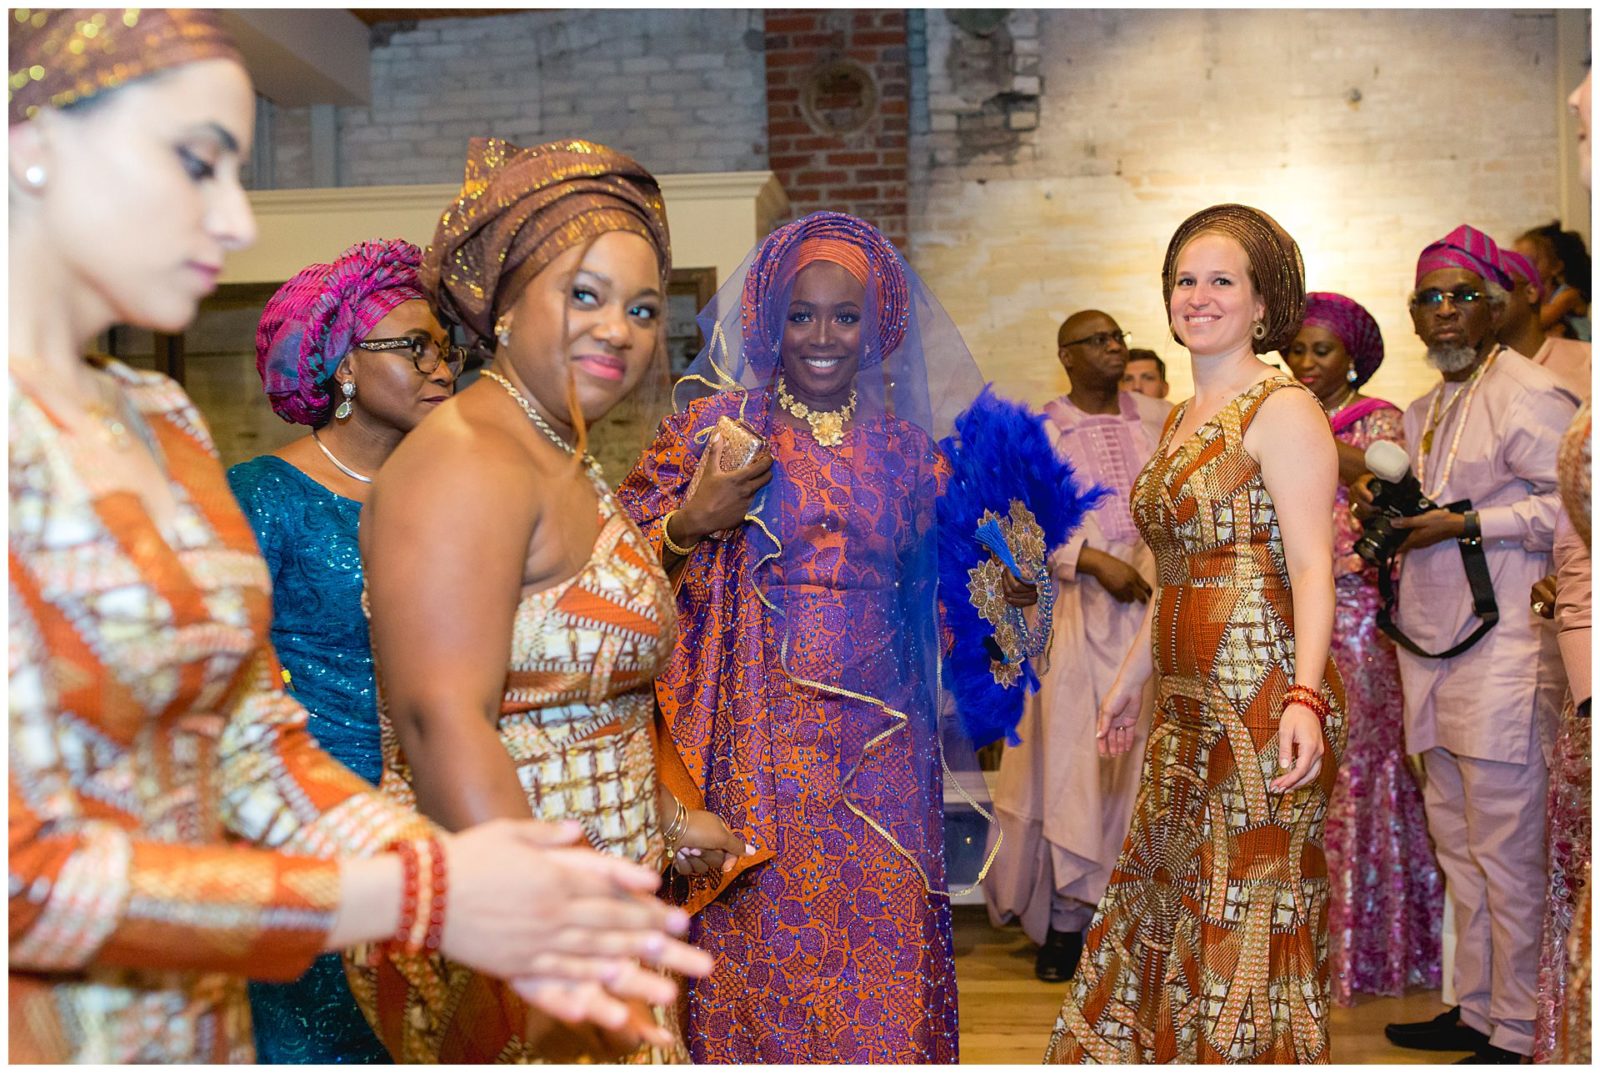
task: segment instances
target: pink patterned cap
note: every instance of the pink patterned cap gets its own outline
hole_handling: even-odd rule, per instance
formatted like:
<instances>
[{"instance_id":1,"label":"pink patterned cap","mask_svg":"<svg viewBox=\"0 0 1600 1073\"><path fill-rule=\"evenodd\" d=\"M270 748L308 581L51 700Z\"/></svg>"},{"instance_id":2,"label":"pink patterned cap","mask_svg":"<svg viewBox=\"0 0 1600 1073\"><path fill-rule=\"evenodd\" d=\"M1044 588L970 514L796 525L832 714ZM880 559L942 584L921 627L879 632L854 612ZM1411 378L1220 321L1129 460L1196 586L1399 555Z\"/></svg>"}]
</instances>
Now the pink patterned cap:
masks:
<instances>
[{"instance_id":1,"label":"pink patterned cap","mask_svg":"<svg viewBox=\"0 0 1600 1073\"><path fill-rule=\"evenodd\" d=\"M1545 299L1545 287L1539 271L1529 259L1515 250L1501 248L1500 252L1502 268L1510 275L1523 280L1535 287L1541 302Z\"/></svg>"},{"instance_id":2,"label":"pink patterned cap","mask_svg":"<svg viewBox=\"0 0 1600 1073\"><path fill-rule=\"evenodd\" d=\"M346 250L331 264L313 264L300 271L275 293L265 308L256 333L257 368L274 411L286 421L320 428L334 407L327 383L349 350L394 308L409 300L427 300L417 279L422 250L407 241L397 239L360 242Z\"/></svg>"},{"instance_id":3,"label":"pink patterned cap","mask_svg":"<svg viewBox=\"0 0 1600 1073\"><path fill-rule=\"evenodd\" d=\"M1431 272L1450 267L1463 268L1478 275L1487 282L1492 282L1508 290L1512 284L1501 264L1502 251L1491 237L1476 228L1463 224L1443 238L1428 245L1420 254L1416 274L1416 283Z\"/></svg>"}]
</instances>

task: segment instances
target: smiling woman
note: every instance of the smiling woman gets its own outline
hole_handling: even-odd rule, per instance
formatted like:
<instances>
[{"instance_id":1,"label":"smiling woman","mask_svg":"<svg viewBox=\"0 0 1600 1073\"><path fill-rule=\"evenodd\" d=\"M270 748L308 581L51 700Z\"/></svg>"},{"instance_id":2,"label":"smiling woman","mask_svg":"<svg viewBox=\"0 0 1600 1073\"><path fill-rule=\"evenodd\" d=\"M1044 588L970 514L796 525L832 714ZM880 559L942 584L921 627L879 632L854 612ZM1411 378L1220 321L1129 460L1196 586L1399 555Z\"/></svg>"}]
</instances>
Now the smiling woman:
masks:
<instances>
[{"instance_id":1,"label":"smiling woman","mask_svg":"<svg viewBox=\"0 0 1600 1073\"><path fill-rule=\"evenodd\" d=\"M1188 218L1170 240L1163 275L1172 330L1191 353L1197 395L1173 411L1153 457L1132 486L1133 519L1156 559L1159 584L1099 714L1098 739L1109 756L1129 751L1151 678L1157 699L1130 831L1084 942L1086 947L1045 1056L1050 1062L1328 1062L1327 877L1321 830L1344 741L1344 689L1329 655L1333 611L1331 516L1338 460L1326 421L1311 391L1269 368L1255 355L1287 346L1301 326L1305 298L1299 246L1270 216L1246 206L1220 204Z\"/></svg>"},{"instance_id":2,"label":"smiling woman","mask_svg":"<svg viewBox=\"0 0 1600 1073\"><path fill-rule=\"evenodd\" d=\"M308 709L310 730L324 749L371 784L379 781L381 766L372 655L361 603L363 583L357 538L360 515L373 476L404 435L451 394L462 358L432 314L416 279L422 252L408 242L359 242L330 264L309 265L277 291L265 308L257 333L257 366L274 409L284 420L313 427L310 433L271 453L230 468L227 479L249 520L273 581L272 641L284 668L288 691ZM264 1062L388 1061L387 1052L368 1028L350 994L338 955L319 957L305 977L291 984L251 983L250 992L258 1059Z\"/></svg>"},{"instance_id":3,"label":"smiling woman","mask_svg":"<svg viewBox=\"0 0 1600 1073\"><path fill-rule=\"evenodd\" d=\"M494 361L482 380L446 402L401 443L372 486L361 533L379 689L384 793L456 831L503 817L580 820L594 847L620 858L689 871L728 867L746 848L700 805L668 738L657 732L651 684L671 647L676 618L661 567L585 452L586 430L625 398L664 355L664 294L671 259L664 207L656 179L626 155L579 140L523 149L497 139L473 140L461 194L444 212L421 271L422 284L438 310ZM626 1021L605 1032L562 1024L525 1005L513 990L444 954L418 958L389 948L348 955L357 999L394 1057L407 1063L674 1058L682 1051L671 1008L635 1003Z\"/></svg>"}]
</instances>

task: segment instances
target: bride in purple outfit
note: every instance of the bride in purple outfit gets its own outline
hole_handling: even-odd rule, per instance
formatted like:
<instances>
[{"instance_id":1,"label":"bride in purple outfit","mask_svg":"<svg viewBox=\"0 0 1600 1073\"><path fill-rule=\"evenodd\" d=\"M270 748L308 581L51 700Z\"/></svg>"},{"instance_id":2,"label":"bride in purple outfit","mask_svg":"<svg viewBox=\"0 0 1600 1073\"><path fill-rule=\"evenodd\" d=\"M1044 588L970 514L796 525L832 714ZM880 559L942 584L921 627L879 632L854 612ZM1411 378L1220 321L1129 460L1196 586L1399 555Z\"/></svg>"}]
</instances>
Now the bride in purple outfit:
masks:
<instances>
[{"instance_id":1,"label":"bride in purple outfit","mask_svg":"<svg viewBox=\"0 0 1600 1073\"><path fill-rule=\"evenodd\" d=\"M1402 412L1388 402L1358 393L1383 360L1383 341L1376 321L1362 305L1338 293L1311 292L1301 330L1284 354L1293 374L1314 392L1329 416L1339 452L1340 481L1335 504L1335 620L1331 652L1345 683L1349 737L1326 820L1325 844L1331 888L1329 920L1332 993L1338 1005L1353 1005L1355 992L1399 996L1409 986L1440 986L1443 883L1428 836L1421 792L1405 760L1398 665L1392 643L1379 632L1376 619L1380 603L1375 570L1353 551L1362 529L1349 510L1347 484L1365 471L1364 449L1378 439L1403 443Z\"/></svg>"}]
</instances>

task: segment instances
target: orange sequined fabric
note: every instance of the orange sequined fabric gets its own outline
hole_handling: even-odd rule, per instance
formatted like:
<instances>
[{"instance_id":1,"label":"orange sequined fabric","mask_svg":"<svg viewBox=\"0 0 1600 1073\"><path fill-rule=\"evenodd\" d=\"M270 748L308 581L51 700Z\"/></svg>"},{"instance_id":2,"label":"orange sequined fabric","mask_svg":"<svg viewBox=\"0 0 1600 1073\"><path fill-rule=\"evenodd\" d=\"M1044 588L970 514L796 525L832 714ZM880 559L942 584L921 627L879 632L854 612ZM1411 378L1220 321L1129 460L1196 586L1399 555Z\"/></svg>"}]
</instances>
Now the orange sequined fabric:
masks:
<instances>
[{"instance_id":1,"label":"orange sequined fabric","mask_svg":"<svg viewBox=\"0 0 1600 1073\"><path fill-rule=\"evenodd\" d=\"M576 575L551 589L523 595L516 612L511 655L498 730L537 819L580 821L596 849L640 861L659 861L662 854L652 724L654 716L653 679L673 649L676 619L666 579L649 545L597 479L602 502L602 528L589 560ZM350 960L352 991L386 1046L399 1062L534 1062L551 1053L551 1042L525 1032L526 1008L505 985L440 957L383 956L370 949L358 950ZM380 721L384 757L383 792L410 807L415 804L411 765L400 749L382 696L380 667ZM634 1061L683 1059L681 1052L646 1049L630 1057Z\"/></svg>"},{"instance_id":2,"label":"orange sequined fabric","mask_svg":"<svg viewBox=\"0 0 1600 1073\"><path fill-rule=\"evenodd\" d=\"M11 10L8 46L8 100L11 124L31 120L41 107L64 107L165 69L205 59L227 59L244 63L232 40L220 26L215 11L175 9L72 9L42 10L21 8Z\"/></svg>"},{"instance_id":3,"label":"orange sequined fabric","mask_svg":"<svg viewBox=\"0 0 1600 1073\"><path fill-rule=\"evenodd\" d=\"M9 1057L16 1062L249 1062L253 1056L243 976L293 980L321 950L340 891L336 857L369 854L424 827L318 749L305 727L306 712L283 692L276 659L265 641L270 613L269 577L195 409L170 379L108 365L165 461L178 507L170 536L158 529L135 494L102 485L97 452L85 453L14 378L9 402Z\"/></svg>"},{"instance_id":4,"label":"orange sequined fabric","mask_svg":"<svg viewBox=\"0 0 1600 1073\"><path fill-rule=\"evenodd\" d=\"M1158 701L1130 832L1086 938L1086 948L1045 1056L1054 1063L1249 1062L1288 1063L1328 1061L1328 879L1322 844L1323 824L1345 738L1343 689L1331 659L1323 683L1336 715L1325 727L1329 750L1316 782L1290 795L1271 793L1266 784L1278 774L1277 723L1295 670L1292 600L1275 509L1242 439L1261 404L1273 390L1303 387L1276 377L1248 390L1168 455L1186 405L1174 412L1156 454L1134 484L1133 510L1140 532L1156 556L1159 578L1153 637Z\"/></svg>"}]
</instances>

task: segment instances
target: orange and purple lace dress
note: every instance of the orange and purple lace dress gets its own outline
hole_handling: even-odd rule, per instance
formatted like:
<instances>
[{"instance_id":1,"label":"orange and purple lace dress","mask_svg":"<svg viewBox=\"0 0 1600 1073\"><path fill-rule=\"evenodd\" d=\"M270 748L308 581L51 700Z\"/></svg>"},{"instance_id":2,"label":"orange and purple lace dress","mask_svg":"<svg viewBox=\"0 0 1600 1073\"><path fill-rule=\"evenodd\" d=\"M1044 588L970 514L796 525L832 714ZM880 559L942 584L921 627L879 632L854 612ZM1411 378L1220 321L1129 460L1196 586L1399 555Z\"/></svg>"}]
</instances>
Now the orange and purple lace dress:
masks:
<instances>
[{"instance_id":1,"label":"orange and purple lace dress","mask_svg":"<svg viewBox=\"0 0 1600 1073\"><path fill-rule=\"evenodd\" d=\"M595 849L637 861L660 862L663 849L656 797L658 765L653 680L673 649L676 622L670 590L656 555L598 477L593 478L601 503L601 529L590 557L576 575L548 589L524 594L517 606L498 734L516 769L535 819L580 821ZM554 1053L549 1038L529 1038L526 1007L505 984L438 956L388 954L374 959L370 947L352 956L351 991L396 1061L432 1063L530 1063ZM400 749L382 694L380 667L380 722L385 769L379 789L407 807L415 807L411 765ZM630 1061L682 1061L682 1053L643 1048Z\"/></svg>"},{"instance_id":2,"label":"orange and purple lace dress","mask_svg":"<svg viewBox=\"0 0 1600 1073\"><path fill-rule=\"evenodd\" d=\"M177 510L170 532L161 531L135 494L99 483L94 454L80 454L57 420L13 377L9 402L9 1057L13 1062L174 1063L251 1062L253 1053L244 977L293 980L321 953L338 903L340 857L372 854L427 828L322 752L306 729L306 711L286 695L267 639L271 608L269 576L197 412L179 388L165 377L106 364L168 472Z\"/></svg>"},{"instance_id":3,"label":"orange and purple lace dress","mask_svg":"<svg viewBox=\"0 0 1600 1073\"><path fill-rule=\"evenodd\" d=\"M1279 773L1277 731L1285 694L1294 681L1293 605L1276 513L1256 464L1241 442L1263 401L1276 389L1304 387L1277 376L1248 389L1175 449L1169 441L1188 404L1174 411L1157 451L1134 485L1132 506L1137 526L1157 558L1158 586L1152 639L1158 699L1130 832L1086 938L1085 950L1045 1056L1052 1063L1328 1062L1328 875L1322 842L1323 824L1345 738L1342 683L1330 658L1322 685L1337 714L1324 728L1329 750L1316 782L1289 795L1266 788Z\"/></svg>"},{"instance_id":4,"label":"orange and purple lace dress","mask_svg":"<svg viewBox=\"0 0 1600 1073\"><path fill-rule=\"evenodd\" d=\"M918 616L933 626L933 594L905 591L903 564L931 529L935 499L948 466L929 437L910 423L881 415L851 423L837 447L822 446L803 428L776 420L757 425L770 446L787 508L776 515L780 551L767 563L748 523L729 539L701 541L678 580L679 644L656 689L672 737L709 808L760 851L730 877L715 876L690 883L691 940L717 958L711 975L688 984L686 1036L695 1063L951 1063L958 1059L956 988L942 854L942 779L932 714L919 699L926 690L900 673ZM659 547L667 514L681 506L698 463L697 450L721 416L771 415L772 391L725 391L697 401L669 418L617 494L627 510ZM773 579L764 590L755 583L759 559ZM883 704L862 693L878 682Z\"/></svg>"}]
</instances>

